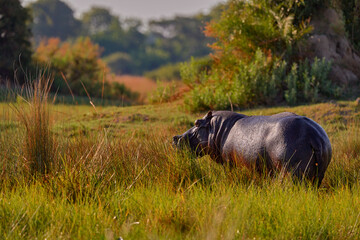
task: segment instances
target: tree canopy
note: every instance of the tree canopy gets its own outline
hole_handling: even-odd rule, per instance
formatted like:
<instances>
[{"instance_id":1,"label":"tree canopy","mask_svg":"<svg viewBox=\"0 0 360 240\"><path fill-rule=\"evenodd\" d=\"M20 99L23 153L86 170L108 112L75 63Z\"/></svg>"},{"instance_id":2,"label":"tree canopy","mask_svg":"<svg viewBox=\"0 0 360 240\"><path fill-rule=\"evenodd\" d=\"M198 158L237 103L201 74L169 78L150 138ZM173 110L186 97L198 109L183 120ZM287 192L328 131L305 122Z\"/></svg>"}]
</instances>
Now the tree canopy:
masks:
<instances>
[{"instance_id":1,"label":"tree canopy","mask_svg":"<svg viewBox=\"0 0 360 240\"><path fill-rule=\"evenodd\" d=\"M38 44L42 38L58 37L62 40L65 40L70 37L74 38L78 36L79 32L81 26L79 21L74 17L73 10L64 2L60 0L39 0L30 4L30 9L32 10L33 18L33 24L32 31Z\"/></svg>"},{"instance_id":2,"label":"tree canopy","mask_svg":"<svg viewBox=\"0 0 360 240\"><path fill-rule=\"evenodd\" d=\"M31 16L28 10L22 6L19 0L0 0L0 78L11 80L15 77L18 77L19 82L22 82L21 75L23 71L16 71L21 65L26 72L26 69L30 64L32 51L30 42L31 32L28 25L31 20Z\"/></svg>"},{"instance_id":3,"label":"tree canopy","mask_svg":"<svg viewBox=\"0 0 360 240\"><path fill-rule=\"evenodd\" d=\"M101 7L92 7L90 10L83 14L82 18L81 19L83 27L85 34L92 35L103 32L109 32L112 26L112 25L119 26L119 21L117 17L111 14L109 9Z\"/></svg>"}]
</instances>

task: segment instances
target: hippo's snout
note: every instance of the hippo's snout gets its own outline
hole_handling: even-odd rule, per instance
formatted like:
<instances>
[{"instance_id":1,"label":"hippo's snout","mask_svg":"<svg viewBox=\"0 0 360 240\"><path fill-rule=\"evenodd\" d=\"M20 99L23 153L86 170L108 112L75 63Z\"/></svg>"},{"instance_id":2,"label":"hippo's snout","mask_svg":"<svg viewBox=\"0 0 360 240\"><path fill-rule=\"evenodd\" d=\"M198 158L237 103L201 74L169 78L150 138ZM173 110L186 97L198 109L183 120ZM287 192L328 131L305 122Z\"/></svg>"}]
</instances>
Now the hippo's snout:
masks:
<instances>
[{"instance_id":1,"label":"hippo's snout","mask_svg":"<svg viewBox=\"0 0 360 240\"><path fill-rule=\"evenodd\" d=\"M177 146L180 138L182 137L178 135L177 135L173 137L173 145Z\"/></svg>"}]
</instances>

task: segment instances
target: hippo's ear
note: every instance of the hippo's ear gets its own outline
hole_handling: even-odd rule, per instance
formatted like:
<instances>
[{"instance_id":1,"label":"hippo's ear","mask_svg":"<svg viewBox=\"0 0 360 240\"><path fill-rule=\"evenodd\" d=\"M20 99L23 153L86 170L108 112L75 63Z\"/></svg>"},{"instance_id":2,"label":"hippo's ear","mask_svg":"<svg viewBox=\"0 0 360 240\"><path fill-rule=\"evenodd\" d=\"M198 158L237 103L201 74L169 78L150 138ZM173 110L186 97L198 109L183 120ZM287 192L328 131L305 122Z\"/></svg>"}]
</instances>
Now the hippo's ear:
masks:
<instances>
[{"instance_id":1,"label":"hippo's ear","mask_svg":"<svg viewBox=\"0 0 360 240\"><path fill-rule=\"evenodd\" d=\"M212 111L209 111L206 116L205 118L208 119L206 118L211 118L212 116Z\"/></svg>"}]
</instances>

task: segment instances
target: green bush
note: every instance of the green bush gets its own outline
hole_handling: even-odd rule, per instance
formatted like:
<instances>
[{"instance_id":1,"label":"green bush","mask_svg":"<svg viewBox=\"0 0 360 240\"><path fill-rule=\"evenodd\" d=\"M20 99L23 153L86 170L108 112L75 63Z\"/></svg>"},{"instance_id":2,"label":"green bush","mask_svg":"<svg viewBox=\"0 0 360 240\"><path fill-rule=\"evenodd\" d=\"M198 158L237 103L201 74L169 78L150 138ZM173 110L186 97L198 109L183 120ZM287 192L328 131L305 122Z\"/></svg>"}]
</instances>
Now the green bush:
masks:
<instances>
[{"instance_id":1,"label":"green bush","mask_svg":"<svg viewBox=\"0 0 360 240\"><path fill-rule=\"evenodd\" d=\"M301 102L318 102L320 99L320 95L324 98L329 97L338 97L339 87L335 86L329 79L328 76L331 70L332 63L328 61L324 58L321 60L315 58L312 64L307 59L299 63L300 64L293 63L290 73L287 76L285 81L287 85L287 89L285 92L285 98L286 102L290 105L294 105Z\"/></svg>"},{"instance_id":2,"label":"green bush","mask_svg":"<svg viewBox=\"0 0 360 240\"><path fill-rule=\"evenodd\" d=\"M126 53L121 52L117 52L108 56L103 59L104 61L115 74L128 74L132 72L134 67L133 66L134 64L132 59L130 55Z\"/></svg>"},{"instance_id":3,"label":"green bush","mask_svg":"<svg viewBox=\"0 0 360 240\"><path fill-rule=\"evenodd\" d=\"M169 102L175 94L176 92L177 87L176 86L176 82L169 83L165 83L158 80L157 83L157 87L154 92L150 94L149 101L151 103L160 103Z\"/></svg>"},{"instance_id":4,"label":"green bush","mask_svg":"<svg viewBox=\"0 0 360 240\"><path fill-rule=\"evenodd\" d=\"M146 77L155 80L171 81L174 80L180 80L180 68L181 64L179 63L175 63L177 64L168 64L160 67L154 70L146 72L144 75Z\"/></svg>"},{"instance_id":5,"label":"green bush","mask_svg":"<svg viewBox=\"0 0 360 240\"><path fill-rule=\"evenodd\" d=\"M198 58L196 59L192 57L189 62L185 62L180 65L180 75L182 80L185 84L191 88L193 88L195 84L201 83L205 81L207 77L207 75L210 70L212 63L211 59L208 57Z\"/></svg>"},{"instance_id":6,"label":"green bush","mask_svg":"<svg viewBox=\"0 0 360 240\"><path fill-rule=\"evenodd\" d=\"M237 73L230 78L225 79L213 69L212 74L201 73L193 74L196 63L193 61L183 65L184 82L191 83L192 89L185 99L185 103L189 110L194 111L204 111L210 109L225 109L238 108L259 105L269 105L285 101L288 105L293 105L305 102L316 102L322 99L330 97L337 97L340 90L337 86L333 85L328 78L331 68L331 63L324 59L320 60L316 57L312 63L307 60L297 63L292 64L289 71L287 61L279 61L269 62L266 56L259 49L255 54L254 59L248 63L239 61ZM197 79L201 76L202 80Z\"/></svg>"},{"instance_id":7,"label":"green bush","mask_svg":"<svg viewBox=\"0 0 360 240\"><path fill-rule=\"evenodd\" d=\"M212 109L227 109L235 107L240 107L252 105L259 103L267 104L275 101L281 82L278 76L273 75L275 74L284 75L283 72L285 68L283 62L277 62L273 65L259 49L255 54L253 61L248 63L240 61L237 66L237 73L228 78L223 78L220 72L215 72L218 70L214 68L209 76L205 70L198 73L198 64L193 59L189 64L184 64L181 73L185 83L191 86L192 89L185 100L186 105L193 111Z\"/></svg>"},{"instance_id":8,"label":"green bush","mask_svg":"<svg viewBox=\"0 0 360 240\"><path fill-rule=\"evenodd\" d=\"M295 105L297 102L297 94L298 78L298 70L297 65L298 64L294 63L289 74L286 76L285 81L287 85L287 90L285 90L285 99L287 103L291 105Z\"/></svg>"}]
</instances>

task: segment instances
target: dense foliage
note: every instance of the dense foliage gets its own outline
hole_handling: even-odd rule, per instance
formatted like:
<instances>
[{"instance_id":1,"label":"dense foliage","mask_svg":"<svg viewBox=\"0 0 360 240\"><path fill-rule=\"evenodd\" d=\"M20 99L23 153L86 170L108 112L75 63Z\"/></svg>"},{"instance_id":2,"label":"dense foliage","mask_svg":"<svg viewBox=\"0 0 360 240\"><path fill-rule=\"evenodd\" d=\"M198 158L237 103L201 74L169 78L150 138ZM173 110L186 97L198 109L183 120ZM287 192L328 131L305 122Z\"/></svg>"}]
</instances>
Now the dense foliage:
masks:
<instances>
[{"instance_id":1,"label":"dense foliage","mask_svg":"<svg viewBox=\"0 0 360 240\"><path fill-rule=\"evenodd\" d=\"M178 63L174 64L170 64L164 65L154 70L146 72L144 74L145 77L155 80L163 80L168 81L175 80L179 80L181 79L180 74L180 69L181 63Z\"/></svg>"},{"instance_id":2,"label":"dense foliage","mask_svg":"<svg viewBox=\"0 0 360 240\"><path fill-rule=\"evenodd\" d=\"M290 47L310 30L303 25L297 26L293 25L294 16L290 14L285 10L287 5L281 4L272 4L271 1L260 0L248 1L240 1L234 0L229 2L227 8L223 11L220 21L213 21L207 25L206 34L211 37L214 37L217 41L210 47L216 51L215 58L223 64L229 66L240 59L251 60L251 58L259 48L270 57L283 56Z\"/></svg>"},{"instance_id":3,"label":"dense foliage","mask_svg":"<svg viewBox=\"0 0 360 240\"><path fill-rule=\"evenodd\" d=\"M58 37L63 40L65 40L69 37L73 37L76 36L80 29L80 22L74 17L74 13L72 9L64 2L59 0L39 0L29 5L33 15L33 21L32 30L37 43L44 37Z\"/></svg>"},{"instance_id":4,"label":"dense foliage","mask_svg":"<svg viewBox=\"0 0 360 240\"><path fill-rule=\"evenodd\" d=\"M28 24L31 20L31 16L26 8L23 8L19 0L14 0L10 1L6 0L0 0L0 80L11 80L17 78L20 83L24 81L22 77L23 71L26 71L30 64L32 51L30 42L31 32Z\"/></svg>"},{"instance_id":5,"label":"dense foliage","mask_svg":"<svg viewBox=\"0 0 360 240\"><path fill-rule=\"evenodd\" d=\"M342 94L342 88L331 83L328 77L332 63L322 59L303 60L297 53L299 44L304 37L311 32L311 27L307 24L310 16L315 13L316 6L326 1L288 1L284 2L259 0L245 1L231 0L227 5L218 21L213 21L206 26L206 35L217 39L211 46L214 52L212 55L213 61L210 68L202 70L197 67L198 63L193 61L182 66L181 75L185 83L192 89L187 96L185 101L190 110L195 111L210 109L226 109L284 102L292 105L304 102L316 102L322 99L338 97Z\"/></svg>"},{"instance_id":6,"label":"dense foliage","mask_svg":"<svg viewBox=\"0 0 360 240\"><path fill-rule=\"evenodd\" d=\"M342 0L341 3L341 8L343 9L343 13L345 22L345 26L348 36L356 50L360 51L360 1L358 0Z\"/></svg>"},{"instance_id":7,"label":"dense foliage","mask_svg":"<svg viewBox=\"0 0 360 240\"><path fill-rule=\"evenodd\" d=\"M295 18L293 23L296 25L302 24L300 23L305 20L309 20L323 9L330 7L335 8L339 12L341 12L347 36L355 49L360 50L360 0L309 0L291 1L287 1L271 0L275 4L285 5L288 10L288 14L293 14ZM301 4L293 4L297 2Z\"/></svg>"}]
</instances>

